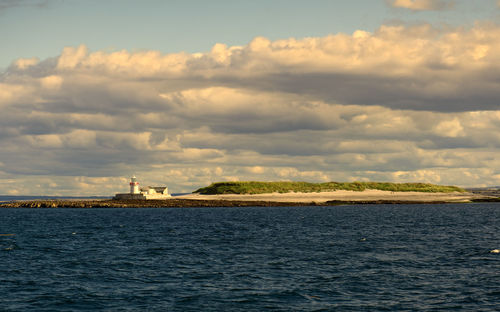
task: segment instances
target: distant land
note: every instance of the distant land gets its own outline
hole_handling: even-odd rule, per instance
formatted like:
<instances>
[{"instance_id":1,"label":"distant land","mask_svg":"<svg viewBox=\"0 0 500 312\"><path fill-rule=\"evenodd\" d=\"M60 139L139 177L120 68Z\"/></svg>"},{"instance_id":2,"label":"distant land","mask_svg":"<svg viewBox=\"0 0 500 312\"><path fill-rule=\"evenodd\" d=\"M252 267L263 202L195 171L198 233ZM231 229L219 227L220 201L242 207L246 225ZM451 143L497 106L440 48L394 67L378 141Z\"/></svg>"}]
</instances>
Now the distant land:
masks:
<instances>
[{"instance_id":1,"label":"distant land","mask_svg":"<svg viewBox=\"0 0 500 312\"><path fill-rule=\"evenodd\" d=\"M492 186L490 187L482 187L466 188L466 191L474 194L486 196L495 196L500 198L500 186Z\"/></svg>"},{"instance_id":2,"label":"distant land","mask_svg":"<svg viewBox=\"0 0 500 312\"><path fill-rule=\"evenodd\" d=\"M114 196L61 196L39 195L0 195L0 202L21 201L45 200L105 200L110 199ZM189 194L189 193L175 193L171 195L174 196Z\"/></svg>"},{"instance_id":3,"label":"distant land","mask_svg":"<svg viewBox=\"0 0 500 312\"><path fill-rule=\"evenodd\" d=\"M456 186L447 186L424 183L355 182L332 182L320 183L298 182L269 182L248 181L244 182L217 182L197 190L192 193L172 194L171 199L153 200L114 200L106 196L81 197L45 196L0 196L0 208L56 208L60 207L77 208L162 207L238 207L261 206L298 206L321 205L358 204L423 204L481 202L500 202L500 188L496 187L464 189Z\"/></svg>"},{"instance_id":4,"label":"distant land","mask_svg":"<svg viewBox=\"0 0 500 312\"><path fill-rule=\"evenodd\" d=\"M0 202L12 201L31 200L76 200L97 199L109 199L113 196L62 196L40 195L0 195Z\"/></svg>"}]
</instances>

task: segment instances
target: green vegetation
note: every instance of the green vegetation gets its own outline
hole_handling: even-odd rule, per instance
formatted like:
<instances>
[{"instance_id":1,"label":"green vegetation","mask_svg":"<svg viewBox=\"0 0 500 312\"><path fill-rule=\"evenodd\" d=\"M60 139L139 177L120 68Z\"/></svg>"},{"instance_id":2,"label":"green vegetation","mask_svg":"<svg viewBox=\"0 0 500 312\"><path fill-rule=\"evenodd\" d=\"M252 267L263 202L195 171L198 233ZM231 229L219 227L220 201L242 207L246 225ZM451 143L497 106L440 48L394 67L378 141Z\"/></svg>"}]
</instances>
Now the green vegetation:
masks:
<instances>
[{"instance_id":1,"label":"green vegetation","mask_svg":"<svg viewBox=\"0 0 500 312\"><path fill-rule=\"evenodd\" d=\"M222 182L212 183L210 186L198 189L193 193L208 194L257 194L279 192L277 193L300 192L310 193L313 192L321 192L341 190L362 191L369 189L399 192L407 192L411 191L418 192L442 192L446 193L453 192L465 192L465 190L455 186L444 186L425 183L398 183L376 182L331 182L319 183L297 182L263 182L249 181L247 182Z\"/></svg>"}]
</instances>

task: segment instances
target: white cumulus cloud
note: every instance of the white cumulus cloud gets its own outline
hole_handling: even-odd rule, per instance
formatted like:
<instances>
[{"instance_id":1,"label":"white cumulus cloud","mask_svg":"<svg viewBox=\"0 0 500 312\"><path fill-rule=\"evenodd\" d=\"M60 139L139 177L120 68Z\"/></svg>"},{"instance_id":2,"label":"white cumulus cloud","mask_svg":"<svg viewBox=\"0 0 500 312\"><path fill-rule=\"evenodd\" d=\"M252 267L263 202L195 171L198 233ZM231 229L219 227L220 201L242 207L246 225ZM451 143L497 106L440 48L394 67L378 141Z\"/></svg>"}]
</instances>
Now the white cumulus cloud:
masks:
<instances>
[{"instance_id":1,"label":"white cumulus cloud","mask_svg":"<svg viewBox=\"0 0 500 312\"><path fill-rule=\"evenodd\" d=\"M455 2L450 0L388 0L390 4L394 7L399 8L404 8L409 9L415 11L423 11L442 10L452 8L455 4Z\"/></svg>"},{"instance_id":2,"label":"white cumulus cloud","mask_svg":"<svg viewBox=\"0 0 500 312\"><path fill-rule=\"evenodd\" d=\"M275 40L259 37L242 46L215 45L209 52L195 54L183 53L162 54L156 51L127 52L90 51L86 46L64 48L59 56L45 60L32 59L15 61L0 77L0 160L0 194L29 189L30 194L111 194L124 191L127 175L135 174L146 184L168 184L173 192L186 192L219 180L295 180L316 181L375 180L436 182L463 185L500 184L500 163L496 161L500 146L500 76L500 26L479 22L471 28L436 28L429 25L405 26L383 26L374 32L356 31L352 35L336 34L314 38Z\"/></svg>"}]
</instances>

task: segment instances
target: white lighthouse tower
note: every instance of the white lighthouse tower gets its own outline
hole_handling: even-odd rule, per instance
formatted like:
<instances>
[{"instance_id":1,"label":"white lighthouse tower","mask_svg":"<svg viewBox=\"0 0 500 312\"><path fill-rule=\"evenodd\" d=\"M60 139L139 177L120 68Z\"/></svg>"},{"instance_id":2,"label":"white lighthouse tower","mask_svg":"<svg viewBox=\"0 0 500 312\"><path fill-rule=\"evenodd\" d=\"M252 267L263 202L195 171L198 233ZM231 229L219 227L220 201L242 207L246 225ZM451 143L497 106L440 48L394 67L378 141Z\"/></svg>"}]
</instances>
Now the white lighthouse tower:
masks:
<instances>
[{"instance_id":1,"label":"white lighthouse tower","mask_svg":"<svg viewBox=\"0 0 500 312\"><path fill-rule=\"evenodd\" d=\"M140 194L139 185L135 176L135 174L132 178L131 176L130 187L130 194Z\"/></svg>"}]
</instances>

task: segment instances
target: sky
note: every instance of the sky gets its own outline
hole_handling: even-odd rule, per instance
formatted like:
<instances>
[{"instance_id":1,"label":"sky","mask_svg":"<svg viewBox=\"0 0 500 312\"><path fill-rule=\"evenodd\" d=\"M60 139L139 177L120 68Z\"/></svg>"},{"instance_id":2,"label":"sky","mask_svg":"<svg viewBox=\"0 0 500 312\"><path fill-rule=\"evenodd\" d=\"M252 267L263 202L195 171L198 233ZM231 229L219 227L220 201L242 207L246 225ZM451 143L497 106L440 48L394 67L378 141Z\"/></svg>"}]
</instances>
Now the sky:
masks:
<instances>
[{"instance_id":1,"label":"sky","mask_svg":"<svg viewBox=\"0 0 500 312\"><path fill-rule=\"evenodd\" d=\"M189 192L216 181L367 181L422 182L470 187L500 185L500 11L500 0L359 0L351 1L313 0L233 1L23 0L0 0L0 195L110 195L128 190L128 178L135 173L141 185L167 185L173 193Z\"/></svg>"}]
</instances>

